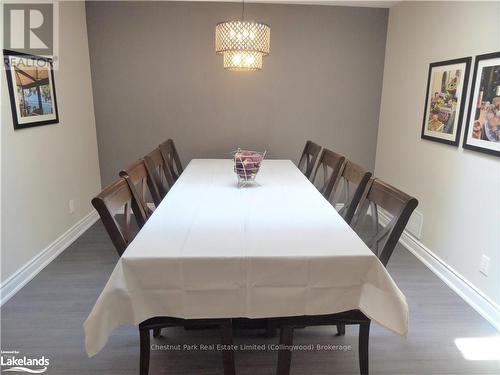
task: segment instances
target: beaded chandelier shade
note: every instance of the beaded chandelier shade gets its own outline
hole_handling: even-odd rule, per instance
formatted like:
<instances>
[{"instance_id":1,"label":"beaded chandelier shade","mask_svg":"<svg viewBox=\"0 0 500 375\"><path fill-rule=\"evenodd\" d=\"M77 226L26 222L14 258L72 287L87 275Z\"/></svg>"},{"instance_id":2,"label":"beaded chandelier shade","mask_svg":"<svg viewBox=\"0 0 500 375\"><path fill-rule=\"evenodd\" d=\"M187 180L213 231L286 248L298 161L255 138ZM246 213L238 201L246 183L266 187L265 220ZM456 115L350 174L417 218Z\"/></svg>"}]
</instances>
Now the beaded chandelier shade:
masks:
<instances>
[{"instance_id":1,"label":"beaded chandelier shade","mask_svg":"<svg viewBox=\"0 0 500 375\"><path fill-rule=\"evenodd\" d=\"M216 53L223 55L223 59L224 69L238 71L250 71L262 69L262 57L268 55L270 51L270 27L264 24L251 21L243 21L229 21L220 23L216 25L215 45Z\"/></svg>"}]
</instances>

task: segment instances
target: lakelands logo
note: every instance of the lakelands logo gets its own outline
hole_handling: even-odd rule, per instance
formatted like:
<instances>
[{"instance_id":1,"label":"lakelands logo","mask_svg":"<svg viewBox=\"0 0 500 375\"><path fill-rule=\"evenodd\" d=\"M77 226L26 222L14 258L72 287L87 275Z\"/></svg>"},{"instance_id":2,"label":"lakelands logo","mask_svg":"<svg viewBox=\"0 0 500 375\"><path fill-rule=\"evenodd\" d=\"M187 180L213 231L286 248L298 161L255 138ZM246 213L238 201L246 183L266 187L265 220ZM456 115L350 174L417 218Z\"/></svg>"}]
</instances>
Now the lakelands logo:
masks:
<instances>
[{"instance_id":1,"label":"lakelands logo","mask_svg":"<svg viewBox=\"0 0 500 375\"><path fill-rule=\"evenodd\" d=\"M20 355L19 351L1 351L0 364L1 364L2 372L22 372L34 374L38 374L46 372L50 364L50 360L44 356L34 358Z\"/></svg>"}]
</instances>

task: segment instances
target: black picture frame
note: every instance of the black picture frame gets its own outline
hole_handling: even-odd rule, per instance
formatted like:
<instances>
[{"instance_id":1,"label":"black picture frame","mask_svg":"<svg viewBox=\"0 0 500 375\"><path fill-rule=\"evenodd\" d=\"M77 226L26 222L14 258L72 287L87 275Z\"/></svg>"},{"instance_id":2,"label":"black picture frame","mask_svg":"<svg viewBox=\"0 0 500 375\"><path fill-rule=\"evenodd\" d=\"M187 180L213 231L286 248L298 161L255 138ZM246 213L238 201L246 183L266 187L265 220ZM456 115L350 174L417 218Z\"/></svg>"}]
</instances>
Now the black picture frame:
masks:
<instances>
[{"instance_id":1,"label":"black picture frame","mask_svg":"<svg viewBox=\"0 0 500 375\"><path fill-rule=\"evenodd\" d=\"M3 51L4 63L10 100L14 130L24 129L33 127L59 123L59 118L54 74L53 65L53 61L51 58L47 57L33 55L4 49ZM15 83L12 78L12 74L10 61L10 57L17 57L20 59L27 59L39 62L40 61L44 62L45 66L49 66L50 68L51 95L53 110L53 118L41 120L36 119L37 116L33 116L33 121L25 122L21 122L18 116L16 104L16 100Z\"/></svg>"},{"instance_id":2,"label":"black picture frame","mask_svg":"<svg viewBox=\"0 0 500 375\"><path fill-rule=\"evenodd\" d=\"M421 139L433 141L458 147L460 142L460 138L466 99L472 57L464 57L461 58L431 63L429 66L427 84L422 125L421 134ZM462 90L460 94L460 99L458 111L458 120L456 124L455 138L452 140L440 138L436 136L425 134L426 130L429 106L428 108L431 82L433 69L437 67L456 65L457 64L465 64L465 70L462 78L463 80Z\"/></svg>"},{"instance_id":3,"label":"black picture frame","mask_svg":"<svg viewBox=\"0 0 500 375\"><path fill-rule=\"evenodd\" d=\"M487 154L496 156L500 156L500 151L474 145L468 143L469 139L469 134L472 117L473 113L475 115L474 105L475 104L475 92L477 87L482 83L477 81L479 62L486 60L490 60L500 58L500 51L496 52L479 55L475 56L475 61L473 73L473 76L470 93L468 113L464 136L462 145L464 149L467 149Z\"/></svg>"}]
</instances>

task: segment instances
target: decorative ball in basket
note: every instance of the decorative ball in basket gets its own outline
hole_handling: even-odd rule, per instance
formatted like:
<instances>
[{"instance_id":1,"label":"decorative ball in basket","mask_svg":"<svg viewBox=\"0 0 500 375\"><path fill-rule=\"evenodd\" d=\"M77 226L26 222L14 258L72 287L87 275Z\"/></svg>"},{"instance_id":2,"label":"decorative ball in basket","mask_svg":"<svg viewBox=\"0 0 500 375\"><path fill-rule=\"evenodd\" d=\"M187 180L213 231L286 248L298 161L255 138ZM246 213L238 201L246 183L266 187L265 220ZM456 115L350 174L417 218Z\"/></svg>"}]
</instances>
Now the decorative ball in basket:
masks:
<instances>
[{"instance_id":1,"label":"decorative ball in basket","mask_svg":"<svg viewBox=\"0 0 500 375\"><path fill-rule=\"evenodd\" d=\"M234 171L236 173L238 180L238 187L241 187L251 183L255 182L255 178L259 170L266 153L266 151L262 152L253 151L249 150L243 150L239 148L235 151L233 151Z\"/></svg>"}]
</instances>

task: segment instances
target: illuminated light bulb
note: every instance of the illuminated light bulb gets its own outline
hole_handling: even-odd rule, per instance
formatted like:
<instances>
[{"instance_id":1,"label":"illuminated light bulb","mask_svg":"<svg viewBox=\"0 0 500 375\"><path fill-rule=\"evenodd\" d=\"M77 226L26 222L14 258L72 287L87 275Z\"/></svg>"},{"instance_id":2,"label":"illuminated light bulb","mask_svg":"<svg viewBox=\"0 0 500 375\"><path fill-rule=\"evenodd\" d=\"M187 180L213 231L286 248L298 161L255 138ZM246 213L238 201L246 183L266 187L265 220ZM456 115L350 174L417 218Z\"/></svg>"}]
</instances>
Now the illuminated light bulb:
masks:
<instances>
[{"instance_id":1,"label":"illuminated light bulb","mask_svg":"<svg viewBox=\"0 0 500 375\"><path fill-rule=\"evenodd\" d=\"M236 34L234 30L231 30L229 34L230 36L230 38L234 39L234 38Z\"/></svg>"},{"instance_id":2,"label":"illuminated light bulb","mask_svg":"<svg viewBox=\"0 0 500 375\"><path fill-rule=\"evenodd\" d=\"M255 59L254 58L252 55L247 55L245 58L245 62L246 66L251 66L254 62Z\"/></svg>"},{"instance_id":3,"label":"illuminated light bulb","mask_svg":"<svg viewBox=\"0 0 500 375\"><path fill-rule=\"evenodd\" d=\"M248 37L249 34L248 30L245 29L243 32L243 35L245 38Z\"/></svg>"},{"instance_id":4,"label":"illuminated light bulb","mask_svg":"<svg viewBox=\"0 0 500 375\"><path fill-rule=\"evenodd\" d=\"M236 65L242 64L241 63L241 55L239 54L235 54L232 59L232 62Z\"/></svg>"}]
</instances>

